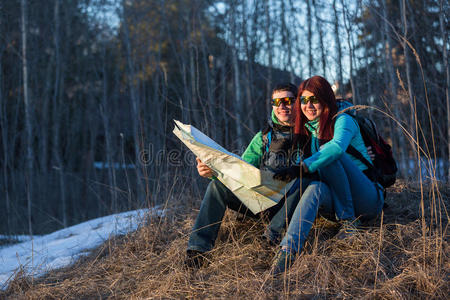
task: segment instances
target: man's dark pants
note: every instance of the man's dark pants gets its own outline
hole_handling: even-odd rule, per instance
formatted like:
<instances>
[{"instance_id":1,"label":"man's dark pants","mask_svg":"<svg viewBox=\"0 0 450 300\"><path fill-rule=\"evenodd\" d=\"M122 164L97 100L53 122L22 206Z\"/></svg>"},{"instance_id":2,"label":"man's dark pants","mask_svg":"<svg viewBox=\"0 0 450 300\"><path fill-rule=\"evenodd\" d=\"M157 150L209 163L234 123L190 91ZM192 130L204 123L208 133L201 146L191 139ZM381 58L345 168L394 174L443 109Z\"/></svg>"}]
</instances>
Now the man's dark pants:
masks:
<instances>
[{"instance_id":1,"label":"man's dark pants","mask_svg":"<svg viewBox=\"0 0 450 300\"><path fill-rule=\"evenodd\" d=\"M260 218L260 214L255 215L226 187L218 180L213 180L209 184L200 207L200 211L197 217L188 242L188 250L196 250L202 252L210 251L214 246L219 230L224 215L227 207L244 215L254 218ZM300 180L297 180L284 198L276 205L263 212L269 218L270 223L266 232L266 237L273 242L276 243L280 242L282 230L286 228L299 201L300 195Z\"/></svg>"}]
</instances>

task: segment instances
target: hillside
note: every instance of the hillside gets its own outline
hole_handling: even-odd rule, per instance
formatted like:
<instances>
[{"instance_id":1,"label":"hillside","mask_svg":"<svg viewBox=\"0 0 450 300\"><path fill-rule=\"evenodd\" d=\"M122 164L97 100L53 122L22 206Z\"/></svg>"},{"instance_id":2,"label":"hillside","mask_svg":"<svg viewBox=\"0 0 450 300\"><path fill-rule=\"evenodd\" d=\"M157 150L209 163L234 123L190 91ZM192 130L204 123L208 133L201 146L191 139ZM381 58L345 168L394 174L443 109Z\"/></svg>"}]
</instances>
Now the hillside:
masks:
<instances>
[{"instance_id":1,"label":"hillside","mask_svg":"<svg viewBox=\"0 0 450 300\"><path fill-rule=\"evenodd\" d=\"M17 299L83 299L116 298L131 299L154 298L229 298L264 299L283 298L310 299L346 299L350 298L377 299L445 299L450 293L449 277L450 271L447 207L450 203L450 192L448 186L433 187L423 186L424 218L421 209L421 189L419 185L400 182L388 191L387 206L381 218L365 224L367 228L351 239L338 241L332 237L338 231L336 225L322 219L317 220L304 250L288 274L275 279L269 276L269 268L276 249L268 245L260 237L265 225L251 220L243 220L235 213L228 211L215 247L209 258L209 264L197 271L188 270L184 264L187 238L198 208L198 200L192 207L176 203L168 203L170 214L153 218L134 233L108 240L88 257L83 259L70 268L54 271L39 279L17 277L4 292L0 293L0 298Z\"/></svg>"}]
</instances>

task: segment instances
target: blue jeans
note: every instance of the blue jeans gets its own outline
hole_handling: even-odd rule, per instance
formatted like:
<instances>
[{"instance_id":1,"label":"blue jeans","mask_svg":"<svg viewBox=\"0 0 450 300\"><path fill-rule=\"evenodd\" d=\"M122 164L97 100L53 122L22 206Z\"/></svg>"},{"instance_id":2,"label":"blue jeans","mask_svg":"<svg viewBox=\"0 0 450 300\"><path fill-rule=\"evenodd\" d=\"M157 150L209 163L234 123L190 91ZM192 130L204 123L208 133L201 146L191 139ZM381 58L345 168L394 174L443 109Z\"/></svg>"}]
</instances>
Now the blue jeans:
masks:
<instances>
[{"instance_id":1,"label":"blue jeans","mask_svg":"<svg viewBox=\"0 0 450 300\"><path fill-rule=\"evenodd\" d=\"M384 202L382 189L377 188L376 184L369 180L365 174L354 164L347 154L343 154L339 159L324 167L318 170L321 182L313 182L309 184L302 196L294 212L290 222L285 236L282 241L280 246L288 249L292 252L300 252L307 237L320 206L325 213L330 213L334 212L338 219L343 219L352 220L359 216L373 217L380 213Z\"/></svg>"},{"instance_id":2,"label":"blue jeans","mask_svg":"<svg viewBox=\"0 0 450 300\"><path fill-rule=\"evenodd\" d=\"M384 202L384 198L382 188L377 183L373 183L356 165L345 152L341 157L330 164L318 170L320 180L326 183L332 192L334 209L338 219L346 220L352 220L359 216L373 218L381 212Z\"/></svg>"},{"instance_id":3,"label":"blue jeans","mask_svg":"<svg viewBox=\"0 0 450 300\"><path fill-rule=\"evenodd\" d=\"M283 248L289 249L292 253L296 253L300 252L313 224L320 207L320 211L329 214L334 213L332 198L333 200L332 194L327 185L322 182L316 181L312 181L306 188L300 199L300 200L294 212L285 235L280 245Z\"/></svg>"},{"instance_id":4,"label":"blue jeans","mask_svg":"<svg viewBox=\"0 0 450 300\"><path fill-rule=\"evenodd\" d=\"M223 218L227 207L231 209L253 218L259 218L263 214L254 214L225 186L218 180L213 180L209 184L201 204L199 213L197 217L188 241L188 250L196 250L202 252L210 251L214 246L220 227ZM297 180L284 198L276 205L268 209L264 213L271 220L267 230L275 237L279 236L290 220L299 200L299 194L300 180Z\"/></svg>"}]
</instances>

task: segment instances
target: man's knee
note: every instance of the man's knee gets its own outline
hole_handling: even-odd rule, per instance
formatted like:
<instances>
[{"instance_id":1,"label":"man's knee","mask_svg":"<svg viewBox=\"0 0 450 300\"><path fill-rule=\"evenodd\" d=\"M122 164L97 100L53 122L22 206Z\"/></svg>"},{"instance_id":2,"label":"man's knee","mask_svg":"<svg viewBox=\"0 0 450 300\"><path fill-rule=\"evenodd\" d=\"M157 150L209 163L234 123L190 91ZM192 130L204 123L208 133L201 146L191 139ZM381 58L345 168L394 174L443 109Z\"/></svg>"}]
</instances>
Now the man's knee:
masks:
<instances>
[{"instance_id":1,"label":"man's knee","mask_svg":"<svg viewBox=\"0 0 450 300\"><path fill-rule=\"evenodd\" d=\"M208 186L207 191L207 193L213 193L217 195L224 196L229 193L231 193L231 192L223 183L216 179L217 180L211 180L211 181Z\"/></svg>"},{"instance_id":2,"label":"man's knee","mask_svg":"<svg viewBox=\"0 0 450 300\"><path fill-rule=\"evenodd\" d=\"M224 206L231 208L235 210L236 203L234 202L239 202L234 195L223 183L218 180L212 180L209 184L204 198L208 199L208 202L215 202L219 203Z\"/></svg>"},{"instance_id":3,"label":"man's knee","mask_svg":"<svg viewBox=\"0 0 450 300\"><path fill-rule=\"evenodd\" d=\"M307 188L311 182L312 181L308 178L297 178L296 180L290 189L285 198L289 201L298 201L300 197L300 196Z\"/></svg>"},{"instance_id":4,"label":"man's knee","mask_svg":"<svg viewBox=\"0 0 450 300\"><path fill-rule=\"evenodd\" d=\"M332 194L330 189L326 183L318 181L314 181L308 186L308 190L307 192L312 195L312 199L317 202L317 205L319 205L323 207L331 207L332 205Z\"/></svg>"}]
</instances>

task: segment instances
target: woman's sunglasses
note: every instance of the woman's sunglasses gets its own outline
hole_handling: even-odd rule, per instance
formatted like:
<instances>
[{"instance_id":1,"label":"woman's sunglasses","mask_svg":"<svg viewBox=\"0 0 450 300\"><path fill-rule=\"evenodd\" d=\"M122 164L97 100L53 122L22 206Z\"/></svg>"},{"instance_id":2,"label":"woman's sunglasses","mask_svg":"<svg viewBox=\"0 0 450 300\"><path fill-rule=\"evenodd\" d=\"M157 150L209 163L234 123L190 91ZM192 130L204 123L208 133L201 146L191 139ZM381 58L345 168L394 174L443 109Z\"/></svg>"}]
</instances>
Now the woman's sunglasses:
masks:
<instances>
[{"instance_id":1,"label":"woman's sunglasses","mask_svg":"<svg viewBox=\"0 0 450 300\"><path fill-rule=\"evenodd\" d=\"M295 98L293 97L284 97L282 98L276 98L272 99L272 105L277 107L281 105L283 103L285 105L290 105L294 103L295 102Z\"/></svg>"},{"instance_id":2,"label":"woman's sunglasses","mask_svg":"<svg viewBox=\"0 0 450 300\"><path fill-rule=\"evenodd\" d=\"M309 102L313 103L311 104L315 104L319 103L318 97L317 99L314 95L311 96L302 96L300 97L301 103L302 104L306 105Z\"/></svg>"}]
</instances>

